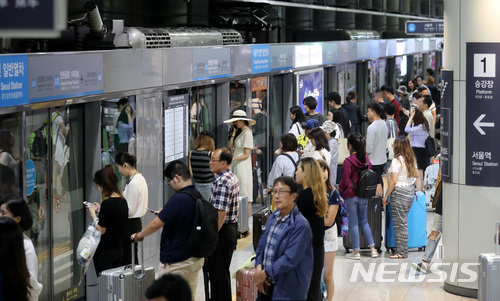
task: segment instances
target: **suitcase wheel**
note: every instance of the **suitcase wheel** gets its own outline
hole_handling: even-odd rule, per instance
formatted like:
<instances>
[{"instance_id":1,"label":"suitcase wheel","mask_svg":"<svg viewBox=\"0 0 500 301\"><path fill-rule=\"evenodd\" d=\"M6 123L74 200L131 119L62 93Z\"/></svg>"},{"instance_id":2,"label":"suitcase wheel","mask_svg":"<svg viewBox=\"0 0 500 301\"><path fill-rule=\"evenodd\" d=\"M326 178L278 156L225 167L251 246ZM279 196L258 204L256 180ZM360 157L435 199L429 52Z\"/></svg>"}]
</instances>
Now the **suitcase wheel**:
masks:
<instances>
[{"instance_id":1,"label":"suitcase wheel","mask_svg":"<svg viewBox=\"0 0 500 301\"><path fill-rule=\"evenodd\" d=\"M423 246L423 247L418 248L418 251L424 251L425 253L426 247L427 246Z\"/></svg>"}]
</instances>

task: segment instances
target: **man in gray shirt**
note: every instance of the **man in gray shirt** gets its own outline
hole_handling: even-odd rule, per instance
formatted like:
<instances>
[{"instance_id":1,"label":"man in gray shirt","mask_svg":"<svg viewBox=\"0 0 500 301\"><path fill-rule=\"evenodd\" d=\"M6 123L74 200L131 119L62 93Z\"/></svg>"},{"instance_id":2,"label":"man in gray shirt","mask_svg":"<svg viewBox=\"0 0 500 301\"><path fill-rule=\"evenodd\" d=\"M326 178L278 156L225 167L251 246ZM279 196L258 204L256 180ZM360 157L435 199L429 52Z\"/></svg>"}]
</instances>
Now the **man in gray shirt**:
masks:
<instances>
[{"instance_id":1,"label":"man in gray shirt","mask_svg":"<svg viewBox=\"0 0 500 301\"><path fill-rule=\"evenodd\" d=\"M381 177L384 170L384 167L387 161L386 147L388 134L387 126L383 118L385 118L385 111L381 105L377 103L373 103L368 106L367 114L368 120L370 124L367 129L366 146L366 151L375 172Z\"/></svg>"}]
</instances>

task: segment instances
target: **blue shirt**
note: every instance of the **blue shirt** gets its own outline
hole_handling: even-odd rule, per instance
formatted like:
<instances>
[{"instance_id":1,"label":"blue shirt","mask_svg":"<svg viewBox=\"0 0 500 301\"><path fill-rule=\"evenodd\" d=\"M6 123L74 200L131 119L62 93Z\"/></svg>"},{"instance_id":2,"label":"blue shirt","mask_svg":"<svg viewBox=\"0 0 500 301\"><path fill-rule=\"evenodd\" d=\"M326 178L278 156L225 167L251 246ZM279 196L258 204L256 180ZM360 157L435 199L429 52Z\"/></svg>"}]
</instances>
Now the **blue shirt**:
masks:
<instances>
[{"instance_id":1,"label":"blue shirt","mask_svg":"<svg viewBox=\"0 0 500 301\"><path fill-rule=\"evenodd\" d=\"M211 189L209 202L218 210L222 211L223 210L227 212L226 214L224 223L235 223L238 221L239 191L239 183L237 177L228 169L221 172L215 176Z\"/></svg>"},{"instance_id":2,"label":"blue shirt","mask_svg":"<svg viewBox=\"0 0 500 301\"><path fill-rule=\"evenodd\" d=\"M288 221L289 221L290 214L280 218L280 213L277 209L273 214L275 218L270 226L269 234L267 240L265 247L263 263L263 268L270 267L274 264L274 254L279 240L285 228L285 227L289 225Z\"/></svg>"},{"instance_id":3,"label":"blue shirt","mask_svg":"<svg viewBox=\"0 0 500 301\"><path fill-rule=\"evenodd\" d=\"M189 185L176 192L167 202L159 214L158 213L158 218L165 224L163 228L161 236L160 259L160 263L167 263L171 264L183 261L191 257L186 248L186 242L193 226L195 211L195 200L189 195L181 191L189 190L194 193L197 193L194 185Z\"/></svg>"}]
</instances>

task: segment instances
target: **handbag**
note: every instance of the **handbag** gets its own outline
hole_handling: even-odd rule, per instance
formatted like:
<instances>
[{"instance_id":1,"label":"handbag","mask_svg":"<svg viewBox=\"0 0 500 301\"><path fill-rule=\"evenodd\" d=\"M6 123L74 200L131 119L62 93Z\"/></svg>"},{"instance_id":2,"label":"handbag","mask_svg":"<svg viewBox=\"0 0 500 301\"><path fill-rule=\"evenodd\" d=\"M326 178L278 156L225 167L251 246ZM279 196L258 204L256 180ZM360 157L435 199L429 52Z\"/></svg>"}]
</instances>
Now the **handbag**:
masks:
<instances>
[{"instance_id":1,"label":"handbag","mask_svg":"<svg viewBox=\"0 0 500 301\"><path fill-rule=\"evenodd\" d=\"M436 156L436 151L434 139L430 136L429 135L425 141L425 154L430 157L432 157Z\"/></svg>"},{"instance_id":2,"label":"handbag","mask_svg":"<svg viewBox=\"0 0 500 301\"><path fill-rule=\"evenodd\" d=\"M387 138L386 147L387 159L390 160L394 159L394 149L393 149L395 138L396 140L396 128L397 127L393 126L388 139Z\"/></svg>"},{"instance_id":3,"label":"handbag","mask_svg":"<svg viewBox=\"0 0 500 301\"><path fill-rule=\"evenodd\" d=\"M348 145L347 138L344 137L344 134L342 130L338 124L338 128L340 129L340 136L337 141L338 141L338 165L342 165L344 162L346 158L350 156L350 152L348 148Z\"/></svg>"}]
</instances>

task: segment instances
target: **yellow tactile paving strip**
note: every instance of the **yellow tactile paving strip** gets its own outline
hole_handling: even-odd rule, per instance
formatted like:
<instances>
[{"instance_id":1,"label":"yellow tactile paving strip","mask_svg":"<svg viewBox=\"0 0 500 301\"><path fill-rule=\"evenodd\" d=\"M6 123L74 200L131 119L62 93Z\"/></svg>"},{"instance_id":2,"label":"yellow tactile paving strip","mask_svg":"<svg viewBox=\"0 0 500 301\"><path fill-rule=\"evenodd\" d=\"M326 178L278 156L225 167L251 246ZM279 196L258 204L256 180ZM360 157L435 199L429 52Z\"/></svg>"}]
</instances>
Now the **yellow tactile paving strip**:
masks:
<instances>
[{"instance_id":1,"label":"yellow tactile paving strip","mask_svg":"<svg viewBox=\"0 0 500 301\"><path fill-rule=\"evenodd\" d=\"M249 234L244 237L240 239L237 240L237 245L236 250L243 250L249 246L253 243L253 235L251 234Z\"/></svg>"},{"instance_id":2,"label":"yellow tactile paving strip","mask_svg":"<svg viewBox=\"0 0 500 301\"><path fill-rule=\"evenodd\" d=\"M70 241L67 241L63 243L55 246L54 249L54 256L52 257L55 257L62 254L67 252L70 251ZM38 254L37 255L38 263L41 264L48 260L49 256L49 253L48 249Z\"/></svg>"}]
</instances>

